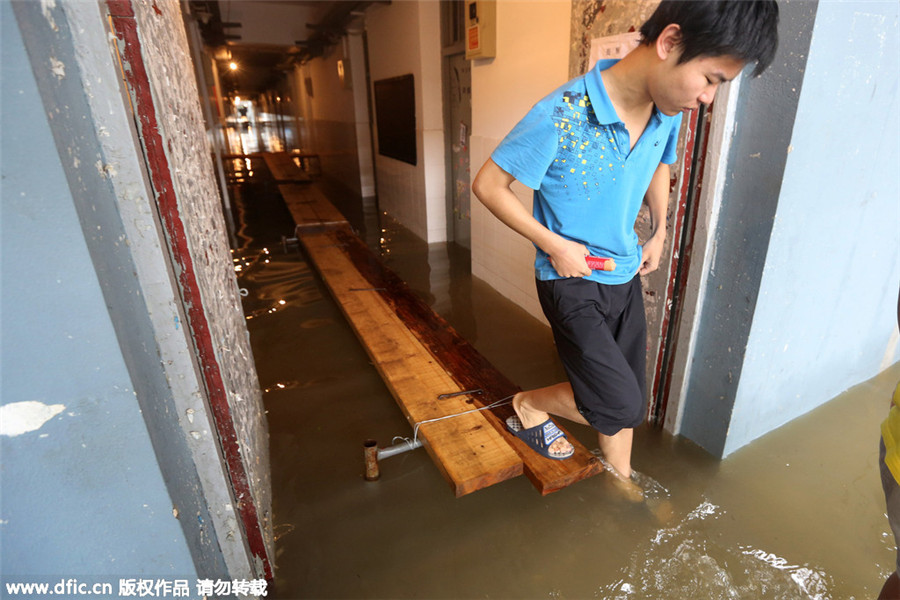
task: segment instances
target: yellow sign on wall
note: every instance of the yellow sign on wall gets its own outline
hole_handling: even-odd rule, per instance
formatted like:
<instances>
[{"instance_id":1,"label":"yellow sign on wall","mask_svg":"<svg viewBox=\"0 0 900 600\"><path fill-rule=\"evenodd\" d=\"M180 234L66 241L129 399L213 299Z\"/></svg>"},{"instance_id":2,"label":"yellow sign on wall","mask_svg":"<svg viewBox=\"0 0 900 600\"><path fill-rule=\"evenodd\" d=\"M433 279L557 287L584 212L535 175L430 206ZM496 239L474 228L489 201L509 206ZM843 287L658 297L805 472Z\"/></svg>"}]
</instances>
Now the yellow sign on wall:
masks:
<instances>
[{"instance_id":1,"label":"yellow sign on wall","mask_svg":"<svg viewBox=\"0 0 900 600\"><path fill-rule=\"evenodd\" d=\"M466 0L465 10L466 22L466 59L491 58L496 57L496 0Z\"/></svg>"}]
</instances>

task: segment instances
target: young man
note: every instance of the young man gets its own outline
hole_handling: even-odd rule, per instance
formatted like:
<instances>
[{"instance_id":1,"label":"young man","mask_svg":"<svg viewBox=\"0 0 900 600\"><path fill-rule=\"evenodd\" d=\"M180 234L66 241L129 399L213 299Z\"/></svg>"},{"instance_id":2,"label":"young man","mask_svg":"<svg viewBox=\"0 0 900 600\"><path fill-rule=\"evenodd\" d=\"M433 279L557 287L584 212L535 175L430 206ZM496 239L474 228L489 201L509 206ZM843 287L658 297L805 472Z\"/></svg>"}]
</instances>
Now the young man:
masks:
<instances>
[{"instance_id":1,"label":"young man","mask_svg":"<svg viewBox=\"0 0 900 600\"><path fill-rule=\"evenodd\" d=\"M646 329L640 277L658 268L666 233L666 214L669 186L669 164L673 163L682 113L712 102L718 86L737 77L748 62L755 62L758 75L772 62L777 44L778 7L774 0L664 0L641 29L642 43L621 61L601 61L588 73L567 83L536 104L496 149L473 182L473 192L495 216L536 245L535 271L539 298L570 381L518 394L512 402L517 416L508 419L507 426L534 449L549 458L564 459L573 454L573 447L549 418L551 414L594 427L598 432L600 449L619 477L630 479L633 428L644 420ZM641 246L633 228L642 201L649 206L652 234ZM515 179L534 190L533 215L528 213L509 187ZM615 259L614 271L592 271L585 260L588 255Z\"/></svg>"}]
</instances>

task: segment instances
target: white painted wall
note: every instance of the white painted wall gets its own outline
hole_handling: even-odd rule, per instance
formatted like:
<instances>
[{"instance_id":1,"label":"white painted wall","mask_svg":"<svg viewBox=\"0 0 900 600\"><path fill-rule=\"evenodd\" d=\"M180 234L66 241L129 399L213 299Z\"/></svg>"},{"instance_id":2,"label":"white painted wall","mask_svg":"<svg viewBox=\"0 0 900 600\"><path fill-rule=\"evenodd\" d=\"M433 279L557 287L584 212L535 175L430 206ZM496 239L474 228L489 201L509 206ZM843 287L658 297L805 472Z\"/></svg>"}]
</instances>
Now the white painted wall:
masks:
<instances>
[{"instance_id":1,"label":"white painted wall","mask_svg":"<svg viewBox=\"0 0 900 600\"><path fill-rule=\"evenodd\" d=\"M472 114L473 118L470 156L473 178L498 144L535 103L568 80L568 73L571 3L567 0L531 1L499 0L497 8L497 56L493 59L474 60L472 66ZM543 317L535 292L533 267L534 251L532 244L505 226L473 198L472 207L472 272L539 319ZM532 206L532 191L519 183L514 183L513 190L530 211Z\"/></svg>"},{"instance_id":2,"label":"white painted wall","mask_svg":"<svg viewBox=\"0 0 900 600\"><path fill-rule=\"evenodd\" d=\"M350 79L354 101L354 123L358 166L359 164L359 183L361 196L369 198L376 194L374 164L372 149L372 141L368 102L368 95L366 82L365 57L364 41L361 33L352 33L347 38L347 46L349 61L349 71L346 76Z\"/></svg>"},{"instance_id":3,"label":"white painted wall","mask_svg":"<svg viewBox=\"0 0 900 600\"><path fill-rule=\"evenodd\" d=\"M430 243L446 241L446 216L445 159L442 102L440 29L440 3L426 0L397 2L387 5L376 5L369 9L366 18L371 82L413 73L415 85L417 147L417 166L376 154L375 163L380 207L417 235Z\"/></svg>"},{"instance_id":4,"label":"white painted wall","mask_svg":"<svg viewBox=\"0 0 900 600\"><path fill-rule=\"evenodd\" d=\"M341 42L330 48L323 56L310 61L305 67L312 82L313 96L307 99L310 115L310 126L324 176L343 186L355 195L364 195L360 170L360 159L358 149L358 128L357 107L352 72L364 70L364 62L360 53L354 58L349 40L346 36ZM339 60L345 65L345 79L341 81L338 70ZM363 108L365 111L365 101L363 96ZM363 95L365 89L363 81Z\"/></svg>"},{"instance_id":5,"label":"white painted wall","mask_svg":"<svg viewBox=\"0 0 900 600\"><path fill-rule=\"evenodd\" d=\"M900 130L898 96L900 5L894 2L862 3L820 2L780 197L725 451L725 455L873 375L899 360L896 310L900 265Z\"/></svg>"}]
</instances>

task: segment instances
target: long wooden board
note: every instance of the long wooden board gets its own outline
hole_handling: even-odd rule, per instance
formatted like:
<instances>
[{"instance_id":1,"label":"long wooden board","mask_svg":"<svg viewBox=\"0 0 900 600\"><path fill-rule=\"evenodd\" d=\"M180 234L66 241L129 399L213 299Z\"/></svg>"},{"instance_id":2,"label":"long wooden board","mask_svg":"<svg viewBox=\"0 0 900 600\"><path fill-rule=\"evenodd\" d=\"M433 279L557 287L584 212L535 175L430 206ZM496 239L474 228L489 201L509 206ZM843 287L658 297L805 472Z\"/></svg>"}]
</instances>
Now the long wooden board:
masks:
<instances>
[{"instance_id":1,"label":"long wooden board","mask_svg":"<svg viewBox=\"0 0 900 600\"><path fill-rule=\"evenodd\" d=\"M291 153L285 152L265 152L263 156L267 166L273 177L278 181L302 181L309 182L312 178L297 165L294 161L294 157Z\"/></svg>"},{"instance_id":2,"label":"long wooden board","mask_svg":"<svg viewBox=\"0 0 900 600\"><path fill-rule=\"evenodd\" d=\"M458 497L522 474L522 461L486 418L487 411L469 412L473 407L466 396L438 399L439 395L465 391L405 325L377 290L373 289L352 263L335 231L301 234L301 243L344 313L413 428L418 427L418 435ZM353 236L348 230L341 230L346 235Z\"/></svg>"},{"instance_id":3,"label":"long wooden board","mask_svg":"<svg viewBox=\"0 0 900 600\"><path fill-rule=\"evenodd\" d=\"M500 372L466 340L412 291L404 281L391 271L374 255L360 238L348 230L336 229L332 234L336 242L351 259L355 269L361 273L370 287L379 289L381 294L404 324L430 351L447 370L463 390L481 389L483 393L471 396L475 405L485 406L521 390ZM561 461L543 458L505 430L505 419L515 413L510 405L493 408L486 413L489 422L522 457L525 474L543 496L601 472L602 466L596 457L570 434L568 438L575 447L574 457ZM566 430L557 418L556 424Z\"/></svg>"},{"instance_id":4,"label":"long wooden board","mask_svg":"<svg viewBox=\"0 0 900 600\"><path fill-rule=\"evenodd\" d=\"M305 184L280 184L278 187L287 207L294 219L298 230L306 228L325 228L336 225L348 225L347 219L333 205L316 186Z\"/></svg>"}]
</instances>

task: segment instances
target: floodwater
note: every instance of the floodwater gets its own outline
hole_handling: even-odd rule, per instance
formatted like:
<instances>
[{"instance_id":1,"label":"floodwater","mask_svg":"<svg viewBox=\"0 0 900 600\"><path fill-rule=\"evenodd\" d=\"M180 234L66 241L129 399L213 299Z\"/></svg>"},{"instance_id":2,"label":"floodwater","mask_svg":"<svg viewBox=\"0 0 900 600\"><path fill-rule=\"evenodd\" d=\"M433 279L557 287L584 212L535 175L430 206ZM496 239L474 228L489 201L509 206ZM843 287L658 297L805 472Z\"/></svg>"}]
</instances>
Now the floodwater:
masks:
<instances>
[{"instance_id":1,"label":"floodwater","mask_svg":"<svg viewBox=\"0 0 900 600\"><path fill-rule=\"evenodd\" d=\"M900 372L900 364L719 462L690 442L644 426L635 433L634 466L657 487L650 502L633 503L623 496L605 473L542 498L524 476L457 499L423 449L382 460L379 482L364 481L363 441L371 437L384 446L412 431L325 288L295 246L281 239L293 236L293 224L261 160L231 164L237 171L231 181L235 220L234 257L246 315L269 422L276 545L276 577L269 598L498 598L701 599L874 599L894 562L894 544L884 513L877 466L879 425ZM340 207L387 263L502 372L524 388L555 383L563 377L547 328L469 275L467 252L451 244L427 245L359 201ZM570 430L591 449L597 446L590 429L571 424Z\"/></svg>"}]
</instances>

